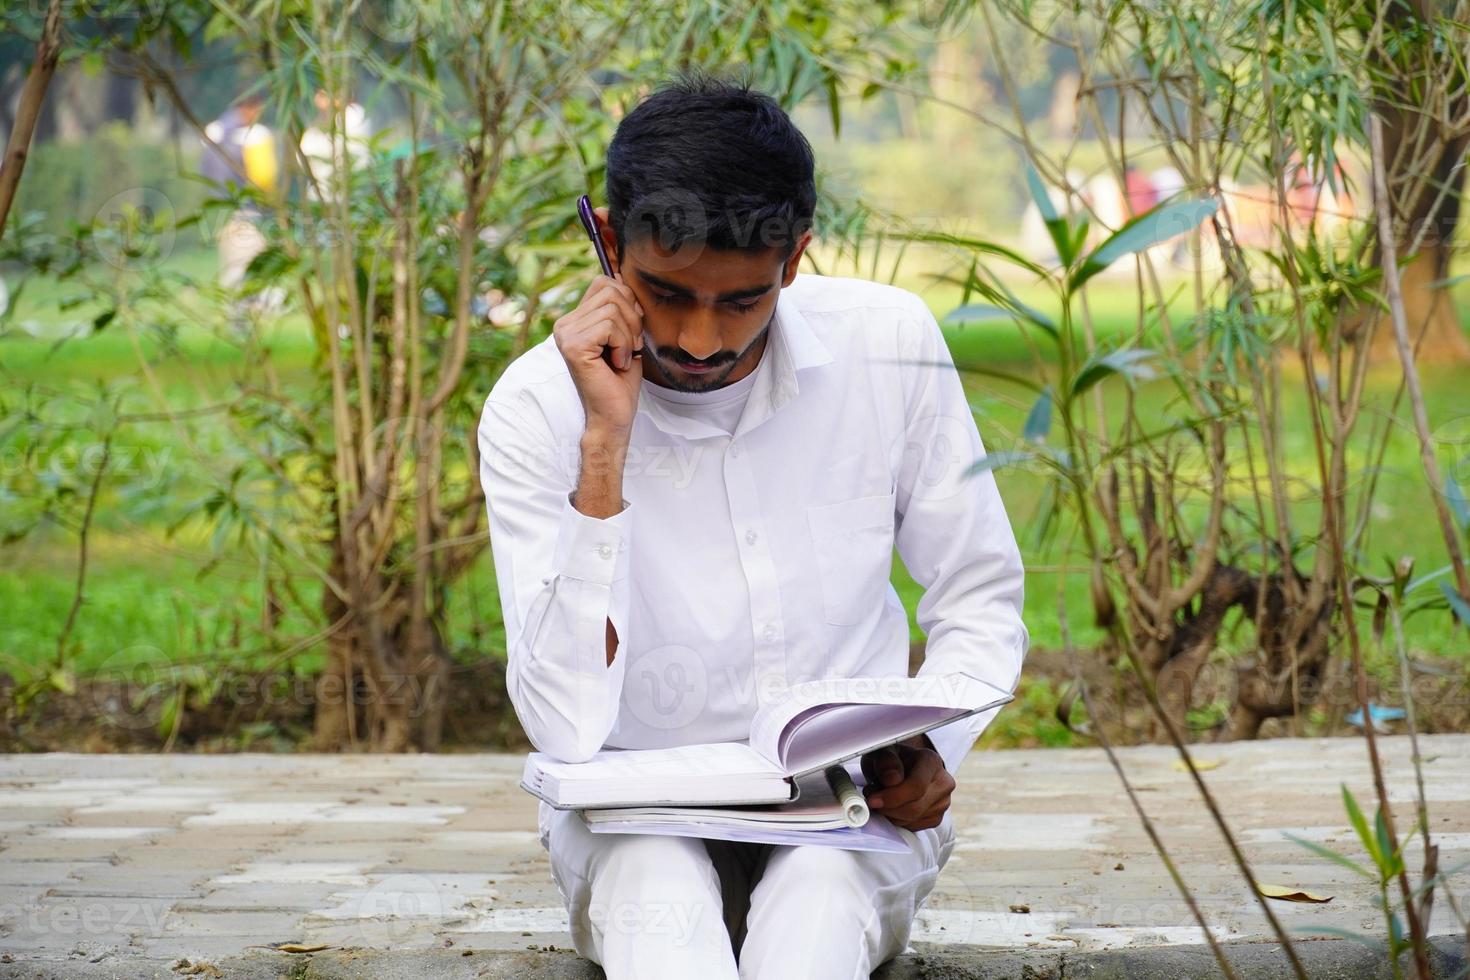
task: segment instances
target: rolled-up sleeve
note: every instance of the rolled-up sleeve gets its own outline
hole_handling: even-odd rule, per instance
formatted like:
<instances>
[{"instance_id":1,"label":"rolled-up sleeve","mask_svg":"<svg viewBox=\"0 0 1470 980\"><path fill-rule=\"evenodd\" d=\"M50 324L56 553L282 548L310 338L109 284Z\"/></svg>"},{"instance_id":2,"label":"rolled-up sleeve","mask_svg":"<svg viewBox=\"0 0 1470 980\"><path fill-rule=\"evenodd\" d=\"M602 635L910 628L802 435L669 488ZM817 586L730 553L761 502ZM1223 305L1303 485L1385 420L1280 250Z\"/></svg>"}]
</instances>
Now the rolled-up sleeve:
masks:
<instances>
[{"instance_id":1,"label":"rolled-up sleeve","mask_svg":"<svg viewBox=\"0 0 1470 980\"><path fill-rule=\"evenodd\" d=\"M1015 537L991 471L970 472L986 454L959 376L938 323L922 301L916 301L914 314L901 335L900 358L906 363L904 452L897 487L898 528L895 543L911 576L925 590L916 610L916 620L928 639L919 676L959 673L975 677L1007 692L1015 692L1030 639L1022 618L1025 573ZM976 739L1000 710L993 708L928 732L950 773L955 773Z\"/></svg>"},{"instance_id":2,"label":"rolled-up sleeve","mask_svg":"<svg viewBox=\"0 0 1470 980\"><path fill-rule=\"evenodd\" d=\"M601 520L581 513L571 503L579 464L577 444L561 446L542 415L491 396L486 402L479 425L480 475L488 513L490 539L506 635L508 694L525 733L537 749L563 761L584 761L600 749L616 721L627 659L617 654L611 666L607 664L606 621L613 622L620 652L628 638L628 544L634 513L627 499L618 514Z\"/></svg>"}]
</instances>

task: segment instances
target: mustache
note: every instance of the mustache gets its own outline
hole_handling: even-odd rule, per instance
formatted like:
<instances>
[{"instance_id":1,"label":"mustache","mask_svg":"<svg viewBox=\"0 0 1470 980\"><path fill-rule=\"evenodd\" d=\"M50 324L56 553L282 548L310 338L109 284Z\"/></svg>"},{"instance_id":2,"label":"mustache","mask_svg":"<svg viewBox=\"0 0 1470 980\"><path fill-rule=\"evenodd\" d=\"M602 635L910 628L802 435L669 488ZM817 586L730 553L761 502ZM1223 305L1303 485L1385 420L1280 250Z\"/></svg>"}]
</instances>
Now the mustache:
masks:
<instances>
[{"instance_id":1,"label":"mustache","mask_svg":"<svg viewBox=\"0 0 1470 980\"><path fill-rule=\"evenodd\" d=\"M722 352L706 360L692 360L682 353L670 348L659 348L658 352L661 357L680 366L714 367L723 365L736 359L733 352Z\"/></svg>"}]
</instances>

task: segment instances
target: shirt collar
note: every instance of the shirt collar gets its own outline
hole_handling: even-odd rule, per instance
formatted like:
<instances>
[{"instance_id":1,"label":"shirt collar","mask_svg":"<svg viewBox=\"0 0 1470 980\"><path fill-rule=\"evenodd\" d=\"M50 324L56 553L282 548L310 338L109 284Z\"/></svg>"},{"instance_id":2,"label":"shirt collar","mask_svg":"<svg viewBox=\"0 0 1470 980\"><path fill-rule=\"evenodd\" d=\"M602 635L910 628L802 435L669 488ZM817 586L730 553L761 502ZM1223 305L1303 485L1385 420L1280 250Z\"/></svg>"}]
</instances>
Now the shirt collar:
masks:
<instances>
[{"instance_id":1,"label":"shirt collar","mask_svg":"<svg viewBox=\"0 0 1470 980\"><path fill-rule=\"evenodd\" d=\"M790 295L783 289L777 305L763 357L770 359L770 364L757 365L758 375L734 433L737 438L759 425L796 397L799 391L797 372L829 363L833 358ZM661 431L691 439L731 435L707 423L674 414L655 398L648 395L641 386L637 412L645 414Z\"/></svg>"}]
</instances>

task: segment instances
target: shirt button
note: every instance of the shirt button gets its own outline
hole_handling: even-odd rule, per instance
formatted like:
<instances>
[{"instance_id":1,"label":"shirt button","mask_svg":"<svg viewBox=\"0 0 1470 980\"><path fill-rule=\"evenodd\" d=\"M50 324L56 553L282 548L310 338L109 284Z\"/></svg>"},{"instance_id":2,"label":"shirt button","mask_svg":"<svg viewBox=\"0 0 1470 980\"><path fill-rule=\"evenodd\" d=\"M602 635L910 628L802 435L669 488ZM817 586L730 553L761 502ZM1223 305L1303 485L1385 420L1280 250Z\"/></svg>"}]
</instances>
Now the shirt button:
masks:
<instances>
[{"instance_id":1,"label":"shirt button","mask_svg":"<svg viewBox=\"0 0 1470 980\"><path fill-rule=\"evenodd\" d=\"M729 455L733 458L737 458L740 454L740 448L738 443L732 442L730 446Z\"/></svg>"},{"instance_id":2,"label":"shirt button","mask_svg":"<svg viewBox=\"0 0 1470 980\"><path fill-rule=\"evenodd\" d=\"M745 535L745 539L748 544L753 544L757 541L758 534L752 529L746 531Z\"/></svg>"},{"instance_id":3,"label":"shirt button","mask_svg":"<svg viewBox=\"0 0 1470 980\"><path fill-rule=\"evenodd\" d=\"M608 544L603 544L598 546L597 552L602 559L607 559L611 557L612 553L612 549Z\"/></svg>"},{"instance_id":4,"label":"shirt button","mask_svg":"<svg viewBox=\"0 0 1470 980\"><path fill-rule=\"evenodd\" d=\"M763 638L768 641L774 639L776 635L776 630L775 626L771 624L767 624L762 631Z\"/></svg>"}]
</instances>

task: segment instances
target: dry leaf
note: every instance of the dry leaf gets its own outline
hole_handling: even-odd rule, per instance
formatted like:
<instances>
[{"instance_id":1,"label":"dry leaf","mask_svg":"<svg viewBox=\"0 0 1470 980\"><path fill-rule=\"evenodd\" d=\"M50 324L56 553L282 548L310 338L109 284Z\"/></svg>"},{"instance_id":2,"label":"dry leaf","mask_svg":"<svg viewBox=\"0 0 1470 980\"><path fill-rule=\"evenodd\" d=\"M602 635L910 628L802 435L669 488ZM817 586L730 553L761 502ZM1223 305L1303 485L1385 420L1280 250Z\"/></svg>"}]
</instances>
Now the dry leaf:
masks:
<instances>
[{"instance_id":1,"label":"dry leaf","mask_svg":"<svg viewBox=\"0 0 1470 980\"><path fill-rule=\"evenodd\" d=\"M312 953L334 948L331 944L307 945L286 942L279 944L255 944L244 948L263 948L290 953Z\"/></svg>"},{"instance_id":2,"label":"dry leaf","mask_svg":"<svg viewBox=\"0 0 1470 980\"><path fill-rule=\"evenodd\" d=\"M1226 760L1222 757L1217 759L1194 759L1194 768L1199 771L1205 771L1212 770L1219 767L1224 764ZM1177 771L1187 772L1188 768L1183 759L1176 759L1172 767Z\"/></svg>"},{"instance_id":3,"label":"dry leaf","mask_svg":"<svg viewBox=\"0 0 1470 980\"><path fill-rule=\"evenodd\" d=\"M1288 901L1306 903L1325 903L1332 901L1332 896L1324 896L1291 887L1259 883L1255 884L1259 893L1265 897Z\"/></svg>"}]
</instances>

